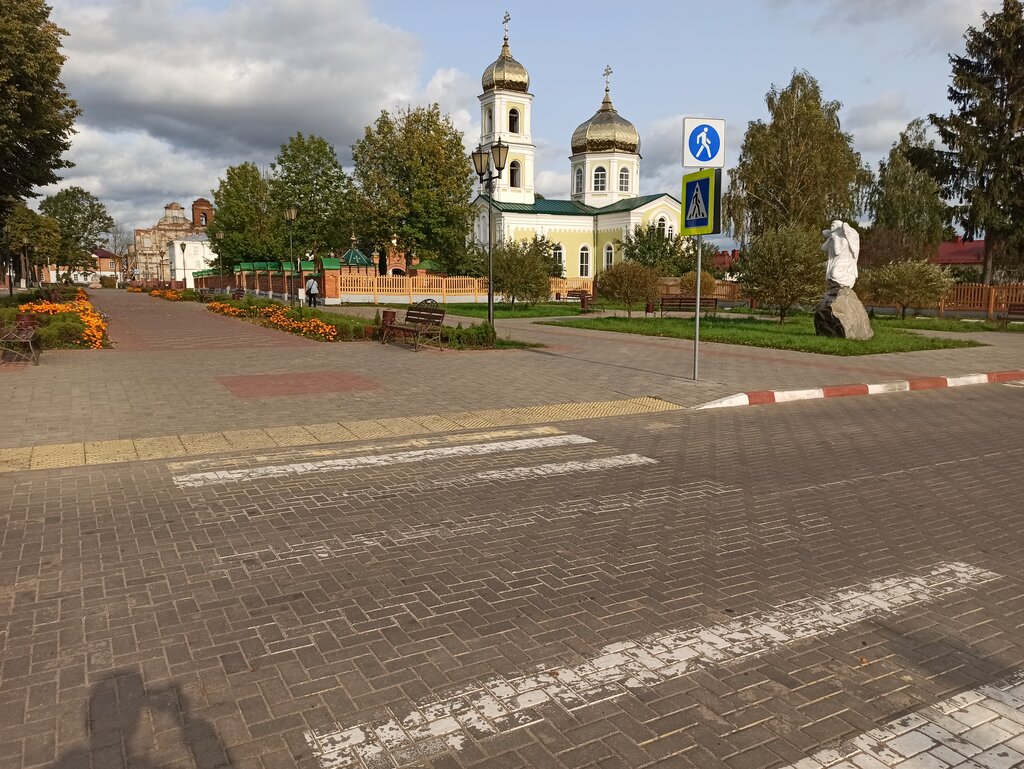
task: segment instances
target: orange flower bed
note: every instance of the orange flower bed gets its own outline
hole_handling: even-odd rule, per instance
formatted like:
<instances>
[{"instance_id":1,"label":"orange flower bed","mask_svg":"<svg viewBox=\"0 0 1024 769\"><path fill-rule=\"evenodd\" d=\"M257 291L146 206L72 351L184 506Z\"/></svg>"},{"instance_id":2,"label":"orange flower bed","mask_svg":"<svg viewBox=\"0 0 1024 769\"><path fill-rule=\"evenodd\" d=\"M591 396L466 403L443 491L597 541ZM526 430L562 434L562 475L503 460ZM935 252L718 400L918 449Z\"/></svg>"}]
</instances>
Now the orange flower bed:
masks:
<instances>
[{"instance_id":1,"label":"orange flower bed","mask_svg":"<svg viewBox=\"0 0 1024 769\"><path fill-rule=\"evenodd\" d=\"M75 298L69 302L54 302L46 300L41 300L19 305L19 312L53 315L64 313L75 313L80 317L85 327L82 338L79 344L83 347L93 349L99 349L103 348L107 330L107 324L101 315L88 300L87 294L80 288L76 293Z\"/></svg>"},{"instance_id":2,"label":"orange flower bed","mask_svg":"<svg viewBox=\"0 0 1024 769\"><path fill-rule=\"evenodd\" d=\"M336 341L338 331L336 327L328 324L316 318L306 318L299 320L289 318L285 307L264 307L259 310L259 316L270 325L289 332L312 338L321 338L327 341Z\"/></svg>"},{"instance_id":3,"label":"orange flower bed","mask_svg":"<svg viewBox=\"0 0 1024 769\"><path fill-rule=\"evenodd\" d=\"M319 318L311 317L298 319L289 317L289 308L281 306L252 307L245 309L218 301L211 301L207 306L210 311L236 318L251 318L263 325L310 338L330 342L339 341L339 330L337 326L325 322Z\"/></svg>"},{"instance_id":4,"label":"orange flower bed","mask_svg":"<svg viewBox=\"0 0 1024 769\"><path fill-rule=\"evenodd\" d=\"M209 310L226 316L242 318L246 316L245 310L217 301L210 301L207 306Z\"/></svg>"},{"instance_id":5,"label":"orange flower bed","mask_svg":"<svg viewBox=\"0 0 1024 769\"><path fill-rule=\"evenodd\" d=\"M181 301L181 292L173 290L153 289L149 292L150 296L163 298L169 301Z\"/></svg>"}]
</instances>

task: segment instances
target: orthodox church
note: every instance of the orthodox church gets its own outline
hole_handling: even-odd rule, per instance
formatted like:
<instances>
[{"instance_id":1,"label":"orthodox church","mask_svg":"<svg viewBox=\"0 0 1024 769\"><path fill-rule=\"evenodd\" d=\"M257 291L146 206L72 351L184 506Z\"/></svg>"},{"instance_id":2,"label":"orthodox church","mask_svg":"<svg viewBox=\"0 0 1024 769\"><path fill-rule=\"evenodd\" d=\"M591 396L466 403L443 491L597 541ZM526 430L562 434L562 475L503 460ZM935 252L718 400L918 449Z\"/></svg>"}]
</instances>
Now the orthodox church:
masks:
<instances>
[{"instance_id":1,"label":"orthodox church","mask_svg":"<svg viewBox=\"0 0 1024 769\"><path fill-rule=\"evenodd\" d=\"M531 135L532 96L529 92L530 79L526 68L511 56L506 15L504 41L498 58L485 69L482 77L481 112L481 145L487 150L500 140L509 146L506 168L494 185L492 222L494 242L505 240L529 240L536 236L545 236L555 244L555 255L562 264L565 278L590 278L623 259L618 241L636 228L653 222L669 236L673 236L680 220L680 201L666 193L640 196L640 137L634 125L618 114L610 96L610 67L605 70L605 94L597 113L577 127L571 138L571 187L569 199L537 199L534 186L535 150ZM473 235L478 242L487 243L488 199L485 188L474 202L476 213Z\"/></svg>"}]
</instances>

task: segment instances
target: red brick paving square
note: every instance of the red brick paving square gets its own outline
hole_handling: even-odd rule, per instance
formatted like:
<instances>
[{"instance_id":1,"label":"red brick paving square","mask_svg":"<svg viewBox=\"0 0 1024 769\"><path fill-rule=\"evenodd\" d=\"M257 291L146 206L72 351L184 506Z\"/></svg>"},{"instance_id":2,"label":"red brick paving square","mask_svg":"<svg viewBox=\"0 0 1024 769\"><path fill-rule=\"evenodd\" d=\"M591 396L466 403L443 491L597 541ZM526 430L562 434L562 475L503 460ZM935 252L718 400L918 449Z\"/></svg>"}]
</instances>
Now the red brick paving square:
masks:
<instances>
[{"instance_id":1,"label":"red brick paving square","mask_svg":"<svg viewBox=\"0 0 1024 769\"><path fill-rule=\"evenodd\" d=\"M335 371L336 372L308 372L276 374L221 376L216 379L236 397L243 399L319 394L339 393L374 390L380 387L376 381L352 373Z\"/></svg>"}]
</instances>

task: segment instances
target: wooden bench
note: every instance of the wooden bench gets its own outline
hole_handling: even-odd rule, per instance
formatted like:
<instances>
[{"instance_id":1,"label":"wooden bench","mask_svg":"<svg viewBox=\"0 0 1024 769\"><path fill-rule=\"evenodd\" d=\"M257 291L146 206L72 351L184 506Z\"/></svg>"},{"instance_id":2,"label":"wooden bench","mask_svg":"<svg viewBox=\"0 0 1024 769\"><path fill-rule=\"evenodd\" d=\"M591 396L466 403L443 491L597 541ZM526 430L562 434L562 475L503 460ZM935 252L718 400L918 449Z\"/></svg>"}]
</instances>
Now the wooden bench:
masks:
<instances>
[{"instance_id":1,"label":"wooden bench","mask_svg":"<svg viewBox=\"0 0 1024 769\"><path fill-rule=\"evenodd\" d=\"M243 289L239 289L235 288L231 293L231 300L239 300L244 299L246 295L246 291Z\"/></svg>"},{"instance_id":2,"label":"wooden bench","mask_svg":"<svg viewBox=\"0 0 1024 769\"><path fill-rule=\"evenodd\" d=\"M9 351L16 359L31 360L35 366L39 364L40 348L35 325L19 325L15 326L0 327L0 359Z\"/></svg>"},{"instance_id":3,"label":"wooden bench","mask_svg":"<svg viewBox=\"0 0 1024 769\"><path fill-rule=\"evenodd\" d=\"M589 300L592 298L590 292L585 289L573 289L566 292L566 300L573 300L582 302L584 299Z\"/></svg>"},{"instance_id":4,"label":"wooden bench","mask_svg":"<svg viewBox=\"0 0 1024 769\"><path fill-rule=\"evenodd\" d=\"M1024 303L1008 303L1006 310L1002 313L997 315L996 319L1000 327L1004 330L1008 328L1009 321L1024 321Z\"/></svg>"},{"instance_id":5,"label":"wooden bench","mask_svg":"<svg viewBox=\"0 0 1024 769\"><path fill-rule=\"evenodd\" d=\"M198 288L199 299L200 303L206 303L214 299L215 295L215 290L208 288Z\"/></svg>"},{"instance_id":6,"label":"wooden bench","mask_svg":"<svg viewBox=\"0 0 1024 769\"><path fill-rule=\"evenodd\" d=\"M443 350L443 344L441 336L442 325L446 311L438 305L436 301L428 299L411 306L407 309L403 318L400 322L387 324L383 328L382 343L387 344L388 340L397 333L405 337L412 336L414 341L414 351L418 351L421 337L425 343L434 340L437 344L438 348Z\"/></svg>"},{"instance_id":7,"label":"wooden bench","mask_svg":"<svg viewBox=\"0 0 1024 769\"><path fill-rule=\"evenodd\" d=\"M667 311L696 312L696 297L684 295L665 295L660 298L660 313L662 318ZM700 311L705 313L709 312L716 312L718 299L714 297L706 297L702 296L700 299Z\"/></svg>"}]
</instances>

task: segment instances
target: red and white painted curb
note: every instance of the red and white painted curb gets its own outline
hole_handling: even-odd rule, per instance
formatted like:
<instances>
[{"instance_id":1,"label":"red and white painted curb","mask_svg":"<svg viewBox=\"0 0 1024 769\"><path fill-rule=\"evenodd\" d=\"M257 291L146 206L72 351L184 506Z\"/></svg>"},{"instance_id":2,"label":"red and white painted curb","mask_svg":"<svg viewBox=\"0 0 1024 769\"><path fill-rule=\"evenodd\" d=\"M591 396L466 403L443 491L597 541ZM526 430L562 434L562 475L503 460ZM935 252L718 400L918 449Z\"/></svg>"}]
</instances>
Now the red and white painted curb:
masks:
<instances>
[{"instance_id":1,"label":"red and white painted curb","mask_svg":"<svg viewBox=\"0 0 1024 769\"><path fill-rule=\"evenodd\" d=\"M912 391L1024 380L1024 371L1009 371L966 375L950 377L934 377L899 381L876 384L862 384L831 386L797 390L771 390L740 393L697 406L697 410L753 405L763 405L815 399L861 395L872 395L905 391Z\"/></svg>"}]
</instances>

